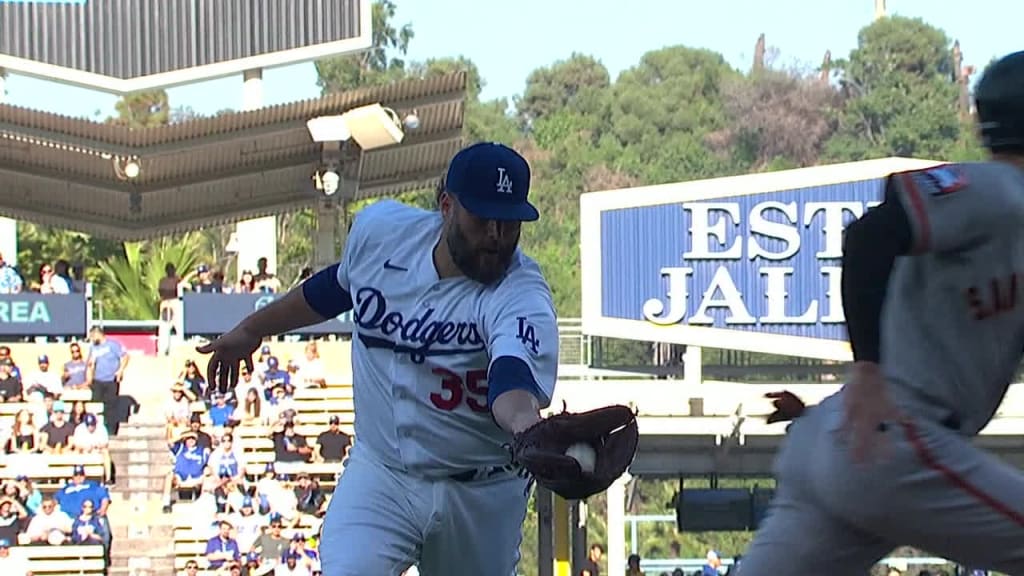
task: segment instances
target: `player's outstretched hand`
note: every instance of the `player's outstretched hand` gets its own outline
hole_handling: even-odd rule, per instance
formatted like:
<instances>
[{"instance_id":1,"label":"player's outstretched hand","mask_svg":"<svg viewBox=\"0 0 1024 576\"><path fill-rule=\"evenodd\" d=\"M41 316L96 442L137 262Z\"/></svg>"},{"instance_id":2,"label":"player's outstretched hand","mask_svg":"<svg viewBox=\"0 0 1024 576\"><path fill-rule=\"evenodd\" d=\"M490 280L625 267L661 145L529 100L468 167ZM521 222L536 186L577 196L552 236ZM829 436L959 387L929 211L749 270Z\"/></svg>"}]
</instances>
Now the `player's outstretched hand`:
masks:
<instances>
[{"instance_id":1,"label":"player's outstretched hand","mask_svg":"<svg viewBox=\"0 0 1024 576\"><path fill-rule=\"evenodd\" d=\"M198 347L197 351L202 354L212 354L207 365L207 384L219 392L224 393L234 389L238 382L240 374L240 367L243 362L249 372L253 372L253 363L252 356L261 343L261 338L249 332L243 326L239 326L206 345Z\"/></svg>"},{"instance_id":2,"label":"player's outstretched hand","mask_svg":"<svg viewBox=\"0 0 1024 576\"><path fill-rule=\"evenodd\" d=\"M767 423L772 423L790 421L795 419L801 416L806 408L805 403L798 397L787 390L779 392L772 392L765 394L765 397L773 400L772 405L776 410L767 417Z\"/></svg>"},{"instance_id":3,"label":"player's outstretched hand","mask_svg":"<svg viewBox=\"0 0 1024 576\"><path fill-rule=\"evenodd\" d=\"M885 378L877 364L866 362L858 362L853 364L851 376L843 390L842 396L844 415L842 432L846 438L855 462L861 463L883 457L889 448L888 437L885 432L900 416L889 395Z\"/></svg>"}]
</instances>

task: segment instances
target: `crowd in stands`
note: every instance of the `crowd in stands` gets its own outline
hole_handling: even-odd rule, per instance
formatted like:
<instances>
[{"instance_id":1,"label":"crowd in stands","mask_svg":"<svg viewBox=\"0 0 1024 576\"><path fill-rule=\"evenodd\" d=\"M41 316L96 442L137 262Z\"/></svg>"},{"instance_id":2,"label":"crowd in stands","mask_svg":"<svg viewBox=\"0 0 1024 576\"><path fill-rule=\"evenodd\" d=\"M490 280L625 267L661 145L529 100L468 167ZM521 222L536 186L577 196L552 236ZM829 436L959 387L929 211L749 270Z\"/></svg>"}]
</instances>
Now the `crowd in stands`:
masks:
<instances>
[{"instance_id":1,"label":"crowd in stands","mask_svg":"<svg viewBox=\"0 0 1024 576\"><path fill-rule=\"evenodd\" d=\"M267 258L259 258L256 271L248 270L241 271L237 282L233 283L227 281L223 271L212 268L205 264L201 264L191 273L184 277L180 276L175 266L170 263L165 266L165 276L162 280L159 290L162 300L175 298L183 291L204 293L245 294L256 293L277 293L286 288L275 274L269 271ZM306 268L297 281L299 282L312 275L312 268Z\"/></svg>"},{"instance_id":2,"label":"crowd in stands","mask_svg":"<svg viewBox=\"0 0 1024 576\"><path fill-rule=\"evenodd\" d=\"M88 354L83 354L82 345L76 342L69 345L67 359L55 369L47 355L38 356L32 369L18 362L8 346L0 346L0 444L6 469L26 472L4 480L0 486L0 563L4 574L24 574L20 566L23 556L11 553L11 547L101 544L105 557L109 557L111 533L107 515L110 497L106 483L112 479L108 447L110 435L104 404L95 402L94 378L97 374L98 348L103 348L102 334L95 334ZM69 465L66 473L71 477L52 485L29 477L35 471L44 470L58 460ZM86 469L94 463L101 473L91 473Z\"/></svg>"},{"instance_id":3,"label":"crowd in stands","mask_svg":"<svg viewBox=\"0 0 1024 576\"><path fill-rule=\"evenodd\" d=\"M297 388L325 388L326 378L316 342L308 342L303 358L282 363L266 345L261 348L253 373L245 372L236 391L225 396L211 389L195 363L188 360L171 388L166 410L167 436L174 468L165 480L164 510L171 513L177 505L185 507L195 526L208 527L209 534L204 556L188 560L185 574L208 570L221 574L280 574L310 576L320 573L317 549L320 525L329 501L329 492L320 486L322 473L309 473L307 466L316 463L330 464L331 476L340 473L353 439L340 429L340 418L333 416L315 438L307 438L296 430L304 418L294 398ZM259 429L273 445L273 459L254 470L237 437L244 428Z\"/></svg>"},{"instance_id":4,"label":"crowd in stands","mask_svg":"<svg viewBox=\"0 0 1024 576\"><path fill-rule=\"evenodd\" d=\"M40 266L36 276L28 281L18 269L7 262L0 253L0 294L15 294L28 291L44 294L69 294L75 292L80 293L86 291L86 281L84 275L84 266L80 263L72 264L62 259L52 263L45 263Z\"/></svg>"}]
</instances>

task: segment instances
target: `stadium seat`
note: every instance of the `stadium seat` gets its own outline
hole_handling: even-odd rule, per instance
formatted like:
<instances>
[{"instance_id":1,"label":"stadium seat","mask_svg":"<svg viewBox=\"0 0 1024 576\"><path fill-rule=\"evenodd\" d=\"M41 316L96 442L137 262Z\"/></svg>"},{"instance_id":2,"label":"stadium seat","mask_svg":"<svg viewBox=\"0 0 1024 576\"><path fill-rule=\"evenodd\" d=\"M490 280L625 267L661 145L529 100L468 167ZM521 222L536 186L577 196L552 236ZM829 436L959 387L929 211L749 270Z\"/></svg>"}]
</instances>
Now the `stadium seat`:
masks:
<instances>
[{"instance_id":1,"label":"stadium seat","mask_svg":"<svg viewBox=\"0 0 1024 576\"><path fill-rule=\"evenodd\" d=\"M26 546L19 549L29 560L33 573L37 576L69 576L73 575L86 576L99 576L105 573L105 560L102 546L94 545L70 545L66 546Z\"/></svg>"}]
</instances>

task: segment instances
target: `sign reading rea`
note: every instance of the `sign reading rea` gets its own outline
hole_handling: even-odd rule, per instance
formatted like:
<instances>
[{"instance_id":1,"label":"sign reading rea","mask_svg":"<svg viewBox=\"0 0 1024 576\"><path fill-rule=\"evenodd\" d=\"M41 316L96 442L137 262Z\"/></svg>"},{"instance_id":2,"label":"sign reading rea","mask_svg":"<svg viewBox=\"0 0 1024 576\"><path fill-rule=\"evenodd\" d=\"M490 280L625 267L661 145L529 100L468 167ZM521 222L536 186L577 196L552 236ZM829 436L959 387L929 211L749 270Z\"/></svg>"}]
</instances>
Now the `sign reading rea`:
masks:
<instances>
[{"instance_id":1,"label":"sign reading rea","mask_svg":"<svg viewBox=\"0 0 1024 576\"><path fill-rule=\"evenodd\" d=\"M934 165L931 161L892 158L863 162L635 189L584 194L581 198L583 329L588 334L839 360L849 359L840 286L844 227L881 201L886 174Z\"/></svg>"},{"instance_id":2,"label":"sign reading rea","mask_svg":"<svg viewBox=\"0 0 1024 576\"><path fill-rule=\"evenodd\" d=\"M372 12L370 0L0 0L0 69L120 94L195 82L239 73L249 70L280 66L362 51L372 46L371 27Z\"/></svg>"}]
</instances>

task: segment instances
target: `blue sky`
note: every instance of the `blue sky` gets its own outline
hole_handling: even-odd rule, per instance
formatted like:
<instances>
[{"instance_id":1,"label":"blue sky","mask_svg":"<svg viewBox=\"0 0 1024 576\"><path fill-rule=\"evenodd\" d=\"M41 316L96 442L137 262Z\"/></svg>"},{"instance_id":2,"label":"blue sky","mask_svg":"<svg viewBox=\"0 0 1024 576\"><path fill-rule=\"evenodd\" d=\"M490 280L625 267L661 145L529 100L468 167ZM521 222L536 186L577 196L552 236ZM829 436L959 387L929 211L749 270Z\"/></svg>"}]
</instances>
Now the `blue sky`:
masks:
<instances>
[{"instance_id":1,"label":"blue sky","mask_svg":"<svg viewBox=\"0 0 1024 576\"><path fill-rule=\"evenodd\" d=\"M827 48L836 57L845 56L856 44L857 31L872 20L875 0L631 0L627 2L607 0L520 0L513 2L490 0L398 0L398 24L412 22L416 36L411 45L409 59L464 55L477 63L486 82L483 98L511 97L522 92L528 73L577 52L594 55L608 67L613 76L636 63L644 52L679 43L719 51L736 67L747 69L758 34L765 32L768 46L777 48L784 63L818 64ZM960 41L968 64L985 65L992 57L1023 49L1018 24L1024 20L1024 3L1001 0L974 0L968 4L951 0L888 0L888 13L923 18ZM104 118L113 113L114 96L13 75L7 82L7 103L68 115ZM171 106L190 106L202 114L241 106L241 76L170 89ZM267 71L264 75L264 104L273 105L319 96L313 64L303 64Z\"/></svg>"}]
</instances>

